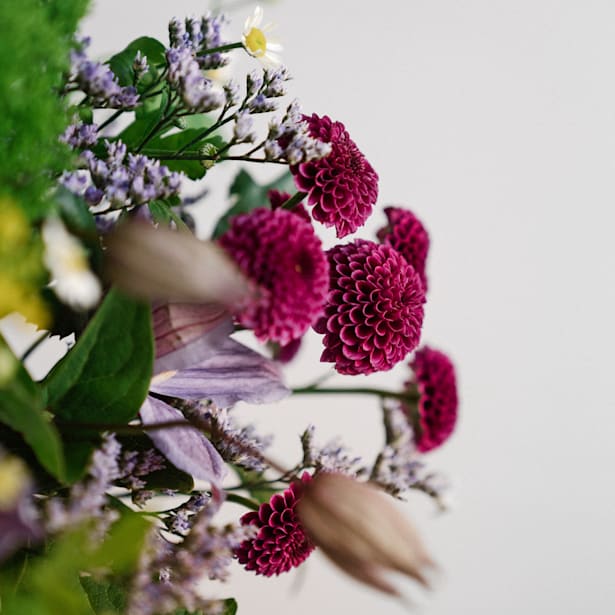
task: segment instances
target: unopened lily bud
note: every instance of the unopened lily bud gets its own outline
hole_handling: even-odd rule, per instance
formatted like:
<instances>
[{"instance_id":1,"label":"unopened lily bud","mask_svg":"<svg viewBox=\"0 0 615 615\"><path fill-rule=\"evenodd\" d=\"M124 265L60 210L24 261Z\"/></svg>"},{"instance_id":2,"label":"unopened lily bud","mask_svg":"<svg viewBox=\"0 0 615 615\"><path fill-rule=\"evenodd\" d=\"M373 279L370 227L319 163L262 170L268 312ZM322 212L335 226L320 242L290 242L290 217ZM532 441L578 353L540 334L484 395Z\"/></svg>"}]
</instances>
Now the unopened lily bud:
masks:
<instances>
[{"instance_id":1,"label":"unopened lily bud","mask_svg":"<svg viewBox=\"0 0 615 615\"><path fill-rule=\"evenodd\" d=\"M389 571L397 571L413 578L426 587L430 586L426 577L426 569L434 564L424 547L416 531L383 493L369 483L362 483L340 474L323 473L316 476L306 487L304 495L297 508L297 514L313 542L339 567L352 577L383 592L393 595L399 595L398 590L383 575Z\"/></svg>"},{"instance_id":2,"label":"unopened lily bud","mask_svg":"<svg viewBox=\"0 0 615 615\"><path fill-rule=\"evenodd\" d=\"M214 242L200 241L190 233L174 231L164 228L155 229L145 224L133 221L122 225L107 238L107 274L110 280L128 293L144 299L203 303L214 302L232 309L242 305L251 297L254 291L253 286L232 261Z\"/></svg>"}]
</instances>

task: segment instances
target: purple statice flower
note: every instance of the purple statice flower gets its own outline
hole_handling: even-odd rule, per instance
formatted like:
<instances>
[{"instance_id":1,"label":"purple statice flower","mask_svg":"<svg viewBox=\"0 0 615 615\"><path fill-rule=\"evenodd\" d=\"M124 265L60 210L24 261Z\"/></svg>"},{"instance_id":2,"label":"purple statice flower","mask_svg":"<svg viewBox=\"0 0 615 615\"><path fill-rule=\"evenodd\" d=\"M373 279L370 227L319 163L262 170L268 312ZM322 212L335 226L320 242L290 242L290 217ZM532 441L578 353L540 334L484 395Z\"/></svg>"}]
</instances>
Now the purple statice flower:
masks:
<instances>
[{"instance_id":1,"label":"purple statice flower","mask_svg":"<svg viewBox=\"0 0 615 615\"><path fill-rule=\"evenodd\" d=\"M99 158L90 150L85 150L81 157L90 173L91 183L87 181L87 175L80 171L63 175L60 181L63 185L76 194L82 194L90 206L98 205L104 198L114 207L139 206L158 199L171 198L179 193L182 175L176 172L172 172L158 161L139 154L127 153L126 145L119 140L113 142L105 141L107 155L105 159Z\"/></svg>"},{"instance_id":2,"label":"purple statice flower","mask_svg":"<svg viewBox=\"0 0 615 615\"><path fill-rule=\"evenodd\" d=\"M238 427L229 409L221 409L211 402L206 404L200 404L194 407L192 412L198 413L202 420L206 421L210 427L212 442L224 460L249 470L262 471L266 468L263 456L264 451L268 448L273 440L273 436L260 436L253 425Z\"/></svg>"},{"instance_id":3,"label":"purple statice flower","mask_svg":"<svg viewBox=\"0 0 615 615\"><path fill-rule=\"evenodd\" d=\"M135 79L138 80L149 70L149 65L147 60L147 56L143 55L139 49L133 62L133 70L135 75Z\"/></svg>"},{"instance_id":4,"label":"purple statice flower","mask_svg":"<svg viewBox=\"0 0 615 615\"><path fill-rule=\"evenodd\" d=\"M252 132L253 120L248 110L242 110L236 114L234 122L233 133L233 138L238 142L245 142L249 143L254 141L254 133Z\"/></svg>"},{"instance_id":5,"label":"purple statice flower","mask_svg":"<svg viewBox=\"0 0 615 615\"><path fill-rule=\"evenodd\" d=\"M180 47L172 47L167 50L166 54L168 65L168 73L167 78L170 84L180 95L187 109L196 112L209 112L222 106L226 102L224 93L214 88L211 80L205 78L196 58L194 48L188 44Z\"/></svg>"},{"instance_id":6,"label":"purple statice flower","mask_svg":"<svg viewBox=\"0 0 615 615\"><path fill-rule=\"evenodd\" d=\"M248 108L250 112L254 114L271 112L276 110L277 106L276 102L267 97L263 93L259 93L250 100L248 104Z\"/></svg>"},{"instance_id":7,"label":"purple statice flower","mask_svg":"<svg viewBox=\"0 0 615 615\"><path fill-rule=\"evenodd\" d=\"M192 18L188 18L182 21L174 17L169 24L169 38L171 47L187 47L191 49L197 60L201 69L206 70L217 69L227 64L229 60L225 54L219 52L209 53L204 52L224 45L221 30L227 20L224 15L213 15L208 12L199 20Z\"/></svg>"},{"instance_id":8,"label":"purple statice flower","mask_svg":"<svg viewBox=\"0 0 615 615\"><path fill-rule=\"evenodd\" d=\"M365 474L366 470L361 464L361 458L353 455L337 438L328 442L324 447L317 446L314 442L314 437L315 427L311 425L306 429L301 436L301 441L303 452L303 466L313 468L318 472L322 471L343 474L353 477L358 477Z\"/></svg>"},{"instance_id":9,"label":"purple statice flower","mask_svg":"<svg viewBox=\"0 0 615 615\"><path fill-rule=\"evenodd\" d=\"M261 504L258 511L244 514L241 518L242 525L255 527L258 532L254 537L244 541L235 551L235 555L240 564L259 575L269 576L278 575L300 565L311 553L315 547L302 525L296 513L295 509L302 496L304 487L311 479L310 473L305 472L299 481L294 482L283 493L273 495L269 502Z\"/></svg>"},{"instance_id":10,"label":"purple statice flower","mask_svg":"<svg viewBox=\"0 0 615 615\"><path fill-rule=\"evenodd\" d=\"M370 164L351 138L341 122L334 122L327 116L313 115L304 117L308 124L310 136L331 145L331 152L323 158L299 163L292 163L290 169L294 177L297 188L308 193L308 204L313 206L312 214L315 219L327 226L335 226L337 237L341 238L355 231L364 224L371 212L378 196L378 176Z\"/></svg>"},{"instance_id":11,"label":"purple statice flower","mask_svg":"<svg viewBox=\"0 0 615 615\"><path fill-rule=\"evenodd\" d=\"M211 521L221 502L210 501L192 516L188 532L181 542L175 543L165 540L156 529L150 537L149 545L144 549L139 567L134 579L127 612L133 615L149 615L172 612L179 608L209 613L216 603L201 596L199 586L204 577L213 580L223 580L227 578L235 549L244 541L253 536L255 532L254 528L230 524L221 528L212 526Z\"/></svg>"},{"instance_id":12,"label":"purple statice flower","mask_svg":"<svg viewBox=\"0 0 615 615\"><path fill-rule=\"evenodd\" d=\"M263 80L265 86L262 93L268 98L280 97L286 95L286 82L290 80L291 78L286 67L282 66L275 69L264 69Z\"/></svg>"},{"instance_id":13,"label":"purple statice flower","mask_svg":"<svg viewBox=\"0 0 615 615\"><path fill-rule=\"evenodd\" d=\"M336 246L327 252L330 265L330 290L323 316L315 323L314 328L318 333L324 334L323 341L325 348L321 356L321 361L335 363L335 368L339 373L354 375L389 370L419 344L424 314L423 306L425 299L422 283L417 273L394 248L365 240L356 240L349 244Z\"/></svg>"},{"instance_id":14,"label":"purple statice flower","mask_svg":"<svg viewBox=\"0 0 615 615\"><path fill-rule=\"evenodd\" d=\"M253 330L258 339L275 341L285 344L302 335L321 314L328 290L328 262L312 225L291 212L283 209L272 210L262 207L232 218L230 227L219 239L220 245L238 265L241 271L259 287L261 293L236 314L237 320L244 326Z\"/></svg>"},{"instance_id":15,"label":"purple statice flower","mask_svg":"<svg viewBox=\"0 0 615 615\"><path fill-rule=\"evenodd\" d=\"M418 421L416 439L418 451L427 452L443 444L450 436L455 428L458 412L458 400L455 369L453 364L446 354L426 346L418 350L410 364L415 376L410 382L406 383L406 387L418 390L418 404L416 408L406 405L405 409L410 418L413 411L418 413Z\"/></svg>"},{"instance_id":16,"label":"purple statice flower","mask_svg":"<svg viewBox=\"0 0 615 615\"><path fill-rule=\"evenodd\" d=\"M154 472L164 469L167 465L164 458L155 449L151 448L144 451L124 450L119 460L119 469L118 484L126 487L131 490L142 490L145 486L144 477Z\"/></svg>"},{"instance_id":17,"label":"purple statice flower","mask_svg":"<svg viewBox=\"0 0 615 615\"><path fill-rule=\"evenodd\" d=\"M118 463L121 447L113 434L104 434L101 446L94 451L86 478L72 486L67 500L52 498L47 502L47 531L56 532L91 518L96 519L98 524L98 532L102 534L111 523L117 518L115 511L104 510L107 500L107 491L115 480L120 477L120 471Z\"/></svg>"},{"instance_id":18,"label":"purple statice flower","mask_svg":"<svg viewBox=\"0 0 615 615\"><path fill-rule=\"evenodd\" d=\"M276 119L270 122L268 134L264 147L265 156L267 160L283 160L293 165L314 160L318 160L329 155L332 149L330 144L311 136L308 122L304 119L297 101L293 101L287 108L285 115L280 120Z\"/></svg>"},{"instance_id":19,"label":"purple statice flower","mask_svg":"<svg viewBox=\"0 0 615 615\"><path fill-rule=\"evenodd\" d=\"M425 289L427 291L426 263L429 247L429 236L420 220L409 210L398 207L388 207L384 210L388 220L388 224L377 232L377 237L382 244L389 245L399 252L418 273Z\"/></svg>"},{"instance_id":20,"label":"purple statice flower","mask_svg":"<svg viewBox=\"0 0 615 615\"><path fill-rule=\"evenodd\" d=\"M79 122L74 124L69 125L60 137L60 141L75 149L83 149L95 145L98 139L98 126L95 124L86 124Z\"/></svg>"},{"instance_id":21,"label":"purple statice flower","mask_svg":"<svg viewBox=\"0 0 615 615\"><path fill-rule=\"evenodd\" d=\"M134 109L140 102L138 93L133 86L122 87L114 74L107 65L89 60L85 52L91 41L86 38L81 41L79 49L72 50L70 56L71 65L69 82L75 82L88 97L93 106L123 109Z\"/></svg>"}]
</instances>

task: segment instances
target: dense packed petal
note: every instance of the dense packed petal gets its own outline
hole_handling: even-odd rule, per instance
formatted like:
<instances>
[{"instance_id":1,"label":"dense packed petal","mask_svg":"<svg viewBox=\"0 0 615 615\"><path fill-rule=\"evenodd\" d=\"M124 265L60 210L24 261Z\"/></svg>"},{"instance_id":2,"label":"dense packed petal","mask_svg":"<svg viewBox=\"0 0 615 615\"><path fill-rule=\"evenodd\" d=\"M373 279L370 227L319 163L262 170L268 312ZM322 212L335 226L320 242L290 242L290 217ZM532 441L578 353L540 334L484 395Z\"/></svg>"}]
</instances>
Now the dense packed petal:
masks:
<instances>
[{"instance_id":1,"label":"dense packed petal","mask_svg":"<svg viewBox=\"0 0 615 615\"><path fill-rule=\"evenodd\" d=\"M337 371L344 374L366 374L390 369L418 345L424 314L423 306L425 299L423 287L418 275L399 253L389 246L379 245L367 240L357 240L353 243L336 246L328 251L331 281L329 295L324 314L315 325L315 331L324 334L323 341L325 348L321 356L322 362L334 362Z\"/></svg>"},{"instance_id":2,"label":"dense packed petal","mask_svg":"<svg viewBox=\"0 0 615 615\"><path fill-rule=\"evenodd\" d=\"M388 220L388 225L380 229L377 234L379 241L385 245L389 245L399 252L418 273L427 292L426 261L429 248L429 236L421 222L411 211L397 207L388 207L384 210Z\"/></svg>"},{"instance_id":3,"label":"dense packed petal","mask_svg":"<svg viewBox=\"0 0 615 615\"><path fill-rule=\"evenodd\" d=\"M292 212L283 209L271 210L259 207L248 214L236 216L232 221L229 230L220 237L220 244L235 261L242 272L260 288L261 293L236 314L238 320L243 326L253 329L258 339L275 341L285 344L302 335L321 314L328 291L328 261L311 224Z\"/></svg>"},{"instance_id":4,"label":"dense packed petal","mask_svg":"<svg viewBox=\"0 0 615 615\"><path fill-rule=\"evenodd\" d=\"M235 555L240 563L257 574L268 576L277 575L300 565L314 549L314 545L306 533L296 514L295 509L302 496L304 485L310 481L312 476L304 472L300 482L295 482L283 493L273 495L269 502L261 504L259 511L246 513L241 519L242 525L252 525L258 528L258 533L254 538L244 541L235 551Z\"/></svg>"},{"instance_id":5,"label":"dense packed petal","mask_svg":"<svg viewBox=\"0 0 615 615\"><path fill-rule=\"evenodd\" d=\"M338 237L343 237L357 230L368 218L377 199L378 191L378 176L370 164L351 138L341 122L334 122L327 116L320 117L314 114L303 117L309 126L310 136L332 145L331 153L325 157L296 165L291 167L297 188L308 193L308 204L314 206L312 212L313 218L327 226L335 226Z\"/></svg>"},{"instance_id":6,"label":"dense packed petal","mask_svg":"<svg viewBox=\"0 0 615 615\"><path fill-rule=\"evenodd\" d=\"M443 353L426 346L416 352L415 356L410 365L415 375L415 381L408 385L417 385L419 396L418 406L419 422L419 432L416 436L417 449L422 452L426 452L441 445L452 433L456 423L458 407L458 401L455 370L451 360Z\"/></svg>"}]
</instances>

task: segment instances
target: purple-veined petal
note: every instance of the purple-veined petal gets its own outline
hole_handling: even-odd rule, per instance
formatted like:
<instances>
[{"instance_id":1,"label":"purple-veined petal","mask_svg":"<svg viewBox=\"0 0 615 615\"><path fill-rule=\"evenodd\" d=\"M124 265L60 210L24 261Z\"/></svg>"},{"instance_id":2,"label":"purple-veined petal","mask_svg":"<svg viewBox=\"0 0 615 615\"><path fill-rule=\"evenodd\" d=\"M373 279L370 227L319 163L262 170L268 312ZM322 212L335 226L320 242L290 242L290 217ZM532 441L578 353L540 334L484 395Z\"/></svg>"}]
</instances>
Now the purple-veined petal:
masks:
<instances>
[{"instance_id":1,"label":"purple-veined petal","mask_svg":"<svg viewBox=\"0 0 615 615\"><path fill-rule=\"evenodd\" d=\"M268 403L279 400L290 394L290 390L284 385L281 370L278 364L230 338L226 338L210 357L188 368L159 375L152 382L150 390L159 394L193 400L208 399L220 407L229 407L240 401L257 404Z\"/></svg>"},{"instance_id":2,"label":"purple-veined petal","mask_svg":"<svg viewBox=\"0 0 615 615\"><path fill-rule=\"evenodd\" d=\"M152 313L156 352L156 358L154 366L154 374L173 369L181 369L195 364L211 356L233 330L233 323L229 314L221 304L192 304L166 303L154 307Z\"/></svg>"},{"instance_id":3,"label":"purple-veined petal","mask_svg":"<svg viewBox=\"0 0 615 615\"><path fill-rule=\"evenodd\" d=\"M187 427L175 427L148 431L147 434L161 453L178 468L190 474L196 479L210 482L213 486L220 486L227 469L223 460L215 448L203 434L186 421ZM146 425L182 420L184 418L181 412L158 399L148 396L142 406L139 413L142 421Z\"/></svg>"}]
</instances>

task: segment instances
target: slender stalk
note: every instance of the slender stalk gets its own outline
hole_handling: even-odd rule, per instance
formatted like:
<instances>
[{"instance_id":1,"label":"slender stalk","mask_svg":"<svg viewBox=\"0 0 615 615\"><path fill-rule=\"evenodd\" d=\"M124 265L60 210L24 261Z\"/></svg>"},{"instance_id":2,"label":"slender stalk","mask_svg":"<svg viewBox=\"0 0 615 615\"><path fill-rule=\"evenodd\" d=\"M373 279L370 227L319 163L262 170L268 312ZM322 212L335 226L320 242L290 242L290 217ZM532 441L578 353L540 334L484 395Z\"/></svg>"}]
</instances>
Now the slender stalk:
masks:
<instances>
[{"instance_id":1,"label":"slender stalk","mask_svg":"<svg viewBox=\"0 0 615 615\"><path fill-rule=\"evenodd\" d=\"M201 57L205 55L216 53L221 53L235 49L239 48L243 48L243 42L236 42L204 50L198 53L198 56Z\"/></svg>"},{"instance_id":2,"label":"slender stalk","mask_svg":"<svg viewBox=\"0 0 615 615\"><path fill-rule=\"evenodd\" d=\"M118 110L106 119L103 123L99 125L98 130L98 132L100 132L119 117L125 111L122 109L118 109Z\"/></svg>"},{"instance_id":3,"label":"slender stalk","mask_svg":"<svg viewBox=\"0 0 615 615\"><path fill-rule=\"evenodd\" d=\"M34 340L28 348L24 352L20 359L23 363L36 349L39 345L49 337L49 332L44 332L39 337Z\"/></svg>"},{"instance_id":4,"label":"slender stalk","mask_svg":"<svg viewBox=\"0 0 615 615\"><path fill-rule=\"evenodd\" d=\"M281 205L281 208L291 210L303 200L308 194L305 192L298 191L286 201Z\"/></svg>"},{"instance_id":5,"label":"slender stalk","mask_svg":"<svg viewBox=\"0 0 615 615\"><path fill-rule=\"evenodd\" d=\"M235 493L229 493L227 490L226 495L227 501L233 502L244 506L254 511L258 511L260 504L256 501L252 499L239 495Z\"/></svg>"},{"instance_id":6,"label":"slender stalk","mask_svg":"<svg viewBox=\"0 0 615 615\"><path fill-rule=\"evenodd\" d=\"M419 400L418 393L412 391L396 392L382 389L363 387L356 388L334 387L317 388L309 386L300 388L293 389L293 393L302 394L366 394L375 395L382 398L389 398L398 399L404 401Z\"/></svg>"}]
</instances>

